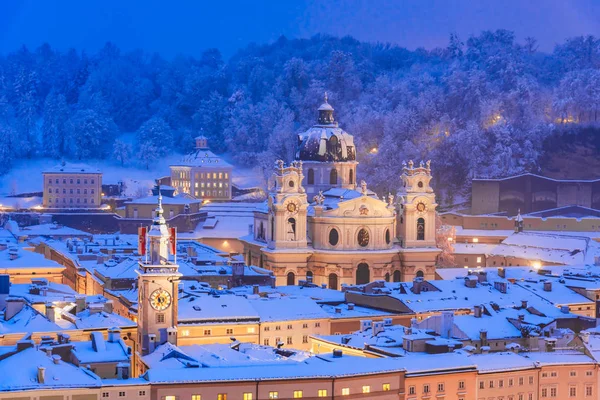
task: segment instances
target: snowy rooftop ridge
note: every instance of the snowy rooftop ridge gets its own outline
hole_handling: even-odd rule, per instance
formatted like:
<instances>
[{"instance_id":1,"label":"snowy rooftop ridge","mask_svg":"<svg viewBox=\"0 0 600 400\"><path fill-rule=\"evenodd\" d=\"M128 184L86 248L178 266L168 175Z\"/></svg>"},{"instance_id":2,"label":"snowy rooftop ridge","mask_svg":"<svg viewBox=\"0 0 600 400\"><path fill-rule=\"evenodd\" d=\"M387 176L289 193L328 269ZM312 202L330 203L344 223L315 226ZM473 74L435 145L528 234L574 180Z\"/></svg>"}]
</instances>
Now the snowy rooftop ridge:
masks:
<instances>
[{"instance_id":1,"label":"snowy rooftop ridge","mask_svg":"<svg viewBox=\"0 0 600 400\"><path fill-rule=\"evenodd\" d=\"M80 163L62 163L51 168L47 169L43 172L44 174L49 173L62 173L85 174L98 174L102 171L98 168L90 166L86 164Z\"/></svg>"}]
</instances>

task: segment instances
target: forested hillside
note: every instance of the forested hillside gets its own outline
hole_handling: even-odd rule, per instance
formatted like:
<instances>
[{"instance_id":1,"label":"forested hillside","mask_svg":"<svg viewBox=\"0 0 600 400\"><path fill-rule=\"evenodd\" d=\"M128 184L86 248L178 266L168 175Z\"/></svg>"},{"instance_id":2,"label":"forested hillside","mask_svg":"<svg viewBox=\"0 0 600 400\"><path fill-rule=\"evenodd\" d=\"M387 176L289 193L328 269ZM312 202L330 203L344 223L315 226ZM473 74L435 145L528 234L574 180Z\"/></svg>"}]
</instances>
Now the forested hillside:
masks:
<instances>
[{"instance_id":1,"label":"forested hillside","mask_svg":"<svg viewBox=\"0 0 600 400\"><path fill-rule=\"evenodd\" d=\"M207 136L216 152L228 152L240 166L270 166L275 158L292 159L296 133L315 123L317 109L326 90L342 127L355 136L359 147L360 177L381 194L397 187L402 158L431 159L438 184L451 197L462 191L469 176L496 176L538 170L542 159L555 149L545 143L564 143L566 135L579 136L583 127L589 132L597 122L600 105L600 41L593 37L577 37L557 46L551 55L538 52L534 38L517 43L512 32L499 30L463 40L451 35L447 48L410 51L397 46L359 42L355 39L320 36L299 40L280 39L271 45L250 45L226 61L215 48L193 56L180 56L170 60L140 51L125 54L110 43L95 54L56 51L48 44L36 49L22 49L0 56L0 167L3 174L17 158L49 157L82 160L93 158L113 159L115 163L149 165L167 153L188 151L199 132ZM121 134L135 132L136 141L120 139Z\"/></svg>"}]
</instances>

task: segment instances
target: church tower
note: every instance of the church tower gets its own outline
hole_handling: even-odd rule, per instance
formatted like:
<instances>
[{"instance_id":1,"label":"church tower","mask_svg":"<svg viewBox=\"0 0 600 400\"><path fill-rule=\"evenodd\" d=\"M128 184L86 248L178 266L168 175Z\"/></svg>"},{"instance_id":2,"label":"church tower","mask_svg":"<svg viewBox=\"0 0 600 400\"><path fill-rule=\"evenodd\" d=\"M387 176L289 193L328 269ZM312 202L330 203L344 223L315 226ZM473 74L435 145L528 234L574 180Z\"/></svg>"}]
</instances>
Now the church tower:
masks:
<instances>
[{"instance_id":1,"label":"church tower","mask_svg":"<svg viewBox=\"0 0 600 400\"><path fill-rule=\"evenodd\" d=\"M309 196L313 196L322 191L324 192L332 188L356 189L356 168L358 163L356 159L356 151L353 136L349 134L339 127L333 116L334 109L328 102L327 92L325 95L324 102L318 109L318 116L317 123L305 132L298 135L298 146L295 159L303 162L303 173L305 177L303 184Z\"/></svg>"},{"instance_id":2,"label":"church tower","mask_svg":"<svg viewBox=\"0 0 600 400\"><path fill-rule=\"evenodd\" d=\"M307 246L307 213L308 205L307 196L302 185L303 175L302 162L295 161L290 165L286 167L283 161L278 160L272 179L270 192L268 198L268 217L267 247L271 249L292 249L303 248Z\"/></svg>"},{"instance_id":3,"label":"church tower","mask_svg":"<svg viewBox=\"0 0 600 400\"><path fill-rule=\"evenodd\" d=\"M181 275L175 262L175 253L176 245L175 228L168 229L163 215L162 196L159 189L158 203L152 225L147 232L145 228L140 228L139 239L139 252L143 259L139 262L138 277L138 341L141 355L152 353L157 346L166 342L177 345L177 318L178 282ZM169 252L173 257L173 262L169 258Z\"/></svg>"},{"instance_id":4,"label":"church tower","mask_svg":"<svg viewBox=\"0 0 600 400\"><path fill-rule=\"evenodd\" d=\"M398 193L398 227L397 231L403 248L433 247L436 247L436 208L435 195L430 185L431 177L430 161L424 164L421 160L419 167L415 167L411 159L408 163L403 162L403 169L401 177L402 181L402 186Z\"/></svg>"}]
</instances>

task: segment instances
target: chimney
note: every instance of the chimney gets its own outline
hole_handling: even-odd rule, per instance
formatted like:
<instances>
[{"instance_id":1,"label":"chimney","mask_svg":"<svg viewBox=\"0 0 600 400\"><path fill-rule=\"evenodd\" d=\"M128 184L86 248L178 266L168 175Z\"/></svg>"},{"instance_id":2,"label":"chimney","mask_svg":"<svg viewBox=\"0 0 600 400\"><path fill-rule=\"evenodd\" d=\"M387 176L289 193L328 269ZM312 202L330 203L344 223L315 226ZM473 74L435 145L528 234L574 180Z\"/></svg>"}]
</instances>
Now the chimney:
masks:
<instances>
[{"instance_id":1,"label":"chimney","mask_svg":"<svg viewBox=\"0 0 600 400\"><path fill-rule=\"evenodd\" d=\"M487 330L483 329L481 329L480 332L480 341L481 347L486 346L488 345L487 336Z\"/></svg>"},{"instance_id":2,"label":"chimney","mask_svg":"<svg viewBox=\"0 0 600 400\"><path fill-rule=\"evenodd\" d=\"M502 267L499 267L497 271L498 276L501 278L506 278L506 269Z\"/></svg>"},{"instance_id":3,"label":"chimney","mask_svg":"<svg viewBox=\"0 0 600 400\"><path fill-rule=\"evenodd\" d=\"M474 317L477 318L481 318L482 316L482 306L480 305L475 305L474 308Z\"/></svg>"},{"instance_id":4,"label":"chimney","mask_svg":"<svg viewBox=\"0 0 600 400\"><path fill-rule=\"evenodd\" d=\"M170 327L166 329L167 333L167 341L172 344L175 345L177 345L177 328L175 327Z\"/></svg>"},{"instance_id":5,"label":"chimney","mask_svg":"<svg viewBox=\"0 0 600 400\"><path fill-rule=\"evenodd\" d=\"M568 314L570 312L569 307L568 305L563 305L560 307L560 311L565 314Z\"/></svg>"},{"instance_id":6,"label":"chimney","mask_svg":"<svg viewBox=\"0 0 600 400\"><path fill-rule=\"evenodd\" d=\"M355 304L353 303L349 303L347 304L348 310L354 310L355 306Z\"/></svg>"},{"instance_id":7,"label":"chimney","mask_svg":"<svg viewBox=\"0 0 600 400\"><path fill-rule=\"evenodd\" d=\"M5 317L5 321L9 321L11 319L23 309L24 305L24 299L20 298L10 297L8 297L6 301Z\"/></svg>"},{"instance_id":8,"label":"chimney","mask_svg":"<svg viewBox=\"0 0 600 400\"><path fill-rule=\"evenodd\" d=\"M46 318L51 322L55 323L56 321L56 310L53 304L51 303L46 303Z\"/></svg>"},{"instance_id":9,"label":"chimney","mask_svg":"<svg viewBox=\"0 0 600 400\"><path fill-rule=\"evenodd\" d=\"M543 290L547 292L551 292L552 290L552 282L550 281L545 281L543 284Z\"/></svg>"},{"instance_id":10,"label":"chimney","mask_svg":"<svg viewBox=\"0 0 600 400\"><path fill-rule=\"evenodd\" d=\"M418 328L418 322L417 318L413 317L412 319L411 317L411 328L415 328L414 329Z\"/></svg>"},{"instance_id":11,"label":"chimney","mask_svg":"<svg viewBox=\"0 0 600 400\"><path fill-rule=\"evenodd\" d=\"M392 318L384 318L383 320L384 326L391 326L393 325L393 321Z\"/></svg>"},{"instance_id":12,"label":"chimney","mask_svg":"<svg viewBox=\"0 0 600 400\"><path fill-rule=\"evenodd\" d=\"M121 329L117 327L113 327L108 330L108 342L112 343L116 343L119 342L120 339Z\"/></svg>"},{"instance_id":13,"label":"chimney","mask_svg":"<svg viewBox=\"0 0 600 400\"><path fill-rule=\"evenodd\" d=\"M414 294L420 294L421 292L423 282L423 278L421 277L416 277L418 278L414 278L413 282L412 291Z\"/></svg>"},{"instance_id":14,"label":"chimney","mask_svg":"<svg viewBox=\"0 0 600 400\"><path fill-rule=\"evenodd\" d=\"M588 332L581 332L580 335L583 342L584 343L586 344L589 343L589 339L590 333Z\"/></svg>"},{"instance_id":15,"label":"chimney","mask_svg":"<svg viewBox=\"0 0 600 400\"><path fill-rule=\"evenodd\" d=\"M8 250L9 254L9 259L12 260L16 260L18 257L18 249L15 247L13 247Z\"/></svg>"},{"instance_id":16,"label":"chimney","mask_svg":"<svg viewBox=\"0 0 600 400\"><path fill-rule=\"evenodd\" d=\"M327 284L323 283L321 285L322 290L323 289L327 289Z\"/></svg>"},{"instance_id":17,"label":"chimney","mask_svg":"<svg viewBox=\"0 0 600 400\"><path fill-rule=\"evenodd\" d=\"M343 355L343 353L341 349L334 349L333 352L333 358L341 358Z\"/></svg>"},{"instance_id":18,"label":"chimney","mask_svg":"<svg viewBox=\"0 0 600 400\"><path fill-rule=\"evenodd\" d=\"M488 354L490 350L489 346L485 345L487 346L482 346L481 349L481 354Z\"/></svg>"},{"instance_id":19,"label":"chimney","mask_svg":"<svg viewBox=\"0 0 600 400\"><path fill-rule=\"evenodd\" d=\"M276 279L273 275L271 278L271 288L276 288Z\"/></svg>"},{"instance_id":20,"label":"chimney","mask_svg":"<svg viewBox=\"0 0 600 400\"><path fill-rule=\"evenodd\" d=\"M117 363L117 379L122 380L128 379L129 377L129 371L130 367L128 363L121 362L123 363Z\"/></svg>"},{"instance_id":21,"label":"chimney","mask_svg":"<svg viewBox=\"0 0 600 400\"><path fill-rule=\"evenodd\" d=\"M254 295L258 295L259 293L259 285L253 285L253 293Z\"/></svg>"},{"instance_id":22,"label":"chimney","mask_svg":"<svg viewBox=\"0 0 600 400\"><path fill-rule=\"evenodd\" d=\"M104 264L105 261L105 257L102 255L98 255L97 258L97 264Z\"/></svg>"},{"instance_id":23,"label":"chimney","mask_svg":"<svg viewBox=\"0 0 600 400\"><path fill-rule=\"evenodd\" d=\"M454 311L442 311L441 318L440 336L443 338L448 338L452 337L452 332L454 323L453 318L454 320Z\"/></svg>"},{"instance_id":24,"label":"chimney","mask_svg":"<svg viewBox=\"0 0 600 400\"><path fill-rule=\"evenodd\" d=\"M465 279L465 286L469 288L473 288L477 287L478 278L475 277L471 275L469 275L463 279Z\"/></svg>"},{"instance_id":25,"label":"chimney","mask_svg":"<svg viewBox=\"0 0 600 400\"><path fill-rule=\"evenodd\" d=\"M90 303L88 306L90 315L92 315L100 313L104 310L104 304L102 303Z\"/></svg>"},{"instance_id":26,"label":"chimney","mask_svg":"<svg viewBox=\"0 0 600 400\"><path fill-rule=\"evenodd\" d=\"M342 313L342 309L339 307L335 307L335 312L336 314L340 314Z\"/></svg>"},{"instance_id":27,"label":"chimney","mask_svg":"<svg viewBox=\"0 0 600 400\"><path fill-rule=\"evenodd\" d=\"M37 375L37 377L38 383L43 384L45 383L45 368L41 366L38 366Z\"/></svg>"},{"instance_id":28,"label":"chimney","mask_svg":"<svg viewBox=\"0 0 600 400\"><path fill-rule=\"evenodd\" d=\"M521 321L521 322L525 320L525 315L523 314L519 314L518 317L519 321Z\"/></svg>"},{"instance_id":29,"label":"chimney","mask_svg":"<svg viewBox=\"0 0 600 400\"><path fill-rule=\"evenodd\" d=\"M494 284L494 288L500 292L506 294L507 292L507 283L503 281L495 281Z\"/></svg>"},{"instance_id":30,"label":"chimney","mask_svg":"<svg viewBox=\"0 0 600 400\"><path fill-rule=\"evenodd\" d=\"M487 281L487 272L483 271L481 271L477 274L477 278L480 284Z\"/></svg>"},{"instance_id":31,"label":"chimney","mask_svg":"<svg viewBox=\"0 0 600 400\"><path fill-rule=\"evenodd\" d=\"M107 313L111 314L112 313L113 313L114 308L114 304L113 300L107 300L104 304L103 310Z\"/></svg>"},{"instance_id":32,"label":"chimney","mask_svg":"<svg viewBox=\"0 0 600 400\"><path fill-rule=\"evenodd\" d=\"M35 344L33 340L29 339L30 340L19 340L17 343L17 352L19 352L29 348L33 348Z\"/></svg>"},{"instance_id":33,"label":"chimney","mask_svg":"<svg viewBox=\"0 0 600 400\"><path fill-rule=\"evenodd\" d=\"M59 364L61 360L61 356L57 354L53 354L55 355L52 355L52 359L53 363L58 365Z\"/></svg>"},{"instance_id":34,"label":"chimney","mask_svg":"<svg viewBox=\"0 0 600 400\"><path fill-rule=\"evenodd\" d=\"M76 295L75 297L76 309L76 313L78 313L84 311L86 307L86 296L84 295Z\"/></svg>"},{"instance_id":35,"label":"chimney","mask_svg":"<svg viewBox=\"0 0 600 400\"><path fill-rule=\"evenodd\" d=\"M521 308L523 309L527 309L528 305L528 301L526 300L521 300Z\"/></svg>"}]
</instances>

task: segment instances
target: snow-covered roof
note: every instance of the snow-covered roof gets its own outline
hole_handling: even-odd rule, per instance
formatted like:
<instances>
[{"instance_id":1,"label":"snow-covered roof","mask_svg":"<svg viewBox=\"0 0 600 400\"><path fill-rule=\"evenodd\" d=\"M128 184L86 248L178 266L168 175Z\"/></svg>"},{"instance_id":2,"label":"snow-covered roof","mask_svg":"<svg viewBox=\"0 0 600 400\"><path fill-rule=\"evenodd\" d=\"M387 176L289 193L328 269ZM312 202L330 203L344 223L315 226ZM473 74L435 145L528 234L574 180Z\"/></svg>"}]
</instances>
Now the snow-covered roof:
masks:
<instances>
[{"instance_id":1,"label":"snow-covered roof","mask_svg":"<svg viewBox=\"0 0 600 400\"><path fill-rule=\"evenodd\" d=\"M129 362L128 348L122 340L120 339L113 342L104 339L102 332L91 332L92 340L80 342L72 342L73 346L73 354L81 366L90 363Z\"/></svg>"},{"instance_id":2,"label":"snow-covered roof","mask_svg":"<svg viewBox=\"0 0 600 400\"><path fill-rule=\"evenodd\" d=\"M64 163L45 170L43 173L62 173L85 174L97 174L101 173L99 168L92 167L86 164L80 163Z\"/></svg>"},{"instance_id":3,"label":"snow-covered roof","mask_svg":"<svg viewBox=\"0 0 600 400\"><path fill-rule=\"evenodd\" d=\"M56 270L57 273L65 269L66 267L50 259L45 258L44 255L27 250L20 246L15 246L13 247L9 247L3 250L0 250L0 273L10 273L10 269L36 269L40 268Z\"/></svg>"},{"instance_id":4,"label":"snow-covered roof","mask_svg":"<svg viewBox=\"0 0 600 400\"><path fill-rule=\"evenodd\" d=\"M185 294L179 298L178 307L178 321L181 323L226 322L244 321L251 320L258 322L260 316L248 299L242 296L230 295L222 295L218 296L209 294L194 295L190 294Z\"/></svg>"},{"instance_id":5,"label":"snow-covered roof","mask_svg":"<svg viewBox=\"0 0 600 400\"><path fill-rule=\"evenodd\" d=\"M305 297L284 297L277 296L257 299L249 299L250 303L257 312L260 318L261 322L273 322L299 320L324 319L328 319L329 315L314 301Z\"/></svg>"},{"instance_id":6,"label":"snow-covered roof","mask_svg":"<svg viewBox=\"0 0 600 400\"><path fill-rule=\"evenodd\" d=\"M201 203L201 200L189 197L190 196L180 194L172 197L166 196L162 196L162 205L187 205L195 203ZM158 204L158 196L153 195L141 198L134 199L125 203L126 204L142 204L146 205L149 204L154 205Z\"/></svg>"},{"instance_id":7,"label":"snow-covered roof","mask_svg":"<svg viewBox=\"0 0 600 400\"><path fill-rule=\"evenodd\" d=\"M299 144L296 154L296 159L303 161L324 161L328 162L335 161L354 161L356 156L355 146L353 136L349 134L335 124L330 125L316 125L308 129L306 132L298 134L298 140Z\"/></svg>"},{"instance_id":8,"label":"snow-covered roof","mask_svg":"<svg viewBox=\"0 0 600 400\"><path fill-rule=\"evenodd\" d=\"M86 232L66 226L57 224L40 224L38 225L33 225L22 227L20 229L20 236L25 236L29 237L38 236L47 236L51 237L56 236L84 237L92 238L92 235Z\"/></svg>"},{"instance_id":9,"label":"snow-covered roof","mask_svg":"<svg viewBox=\"0 0 600 400\"><path fill-rule=\"evenodd\" d=\"M222 169L227 168L231 169L232 165L228 163L208 149L200 149L198 148L193 151L182 158L180 162L171 165L171 167L185 166L188 167L217 168Z\"/></svg>"},{"instance_id":10,"label":"snow-covered roof","mask_svg":"<svg viewBox=\"0 0 600 400\"><path fill-rule=\"evenodd\" d=\"M34 348L29 348L13 355L0 361L0 391L7 391L32 390L49 389L72 388L84 388L99 387L102 381L94 374L82 368L77 367L67 362L60 360L57 361L55 355L53 359L44 352ZM43 383L38 381L38 368L44 368L44 379Z\"/></svg>"}]
</instances>

